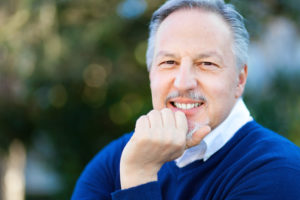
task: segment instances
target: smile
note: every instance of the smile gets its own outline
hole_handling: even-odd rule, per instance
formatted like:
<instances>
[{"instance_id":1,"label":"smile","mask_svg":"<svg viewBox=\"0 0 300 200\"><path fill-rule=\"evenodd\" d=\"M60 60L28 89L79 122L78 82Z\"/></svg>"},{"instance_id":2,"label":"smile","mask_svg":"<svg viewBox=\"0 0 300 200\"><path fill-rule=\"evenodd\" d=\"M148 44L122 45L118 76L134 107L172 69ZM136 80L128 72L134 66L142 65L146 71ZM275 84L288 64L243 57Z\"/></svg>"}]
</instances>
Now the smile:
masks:
<instances>
[{"instance_id":1,"label":"smile","mask_svg":"<svg viewBox=\"0 0 300 200\"><path fill-rule=\"evenodd\" d=\"M186 110L195 108L200 106L202 104L200 103L183 103L171 102L172 105L179 109Z\"/></svg>"},{"instance_id":2,"label":"smile","mask_svg":"<svg viewBox=\"0 0 300 200\"><path fill-rule=\"evenodd\" d=\"M207 102L204 96L202 95L189 94L187 95L178 95L178 93L175 97L175 95L171 96L171 95L167 98L166 103L166 107L170 108L171 110L175 112L178 111L182 111L187 116L191 116L199 114L199 112L203 112L206 108L207 106Z\"/></svg>"},{"instance_id":3,"label":"smile","mask_svg":"<svg viewBox=\"0 0 300 200\"><path fill-rule=\"evenodd\" d=\"M183 112L187 115L192 115L197 113L201 110L198 109L201 109L202 110L205 103L205 101L196 101L189 99L185 99L179 98L177 99L173 99L168 102L168 104L173 111L177 111L179 110Z\"/></svg>"}]
</instances>

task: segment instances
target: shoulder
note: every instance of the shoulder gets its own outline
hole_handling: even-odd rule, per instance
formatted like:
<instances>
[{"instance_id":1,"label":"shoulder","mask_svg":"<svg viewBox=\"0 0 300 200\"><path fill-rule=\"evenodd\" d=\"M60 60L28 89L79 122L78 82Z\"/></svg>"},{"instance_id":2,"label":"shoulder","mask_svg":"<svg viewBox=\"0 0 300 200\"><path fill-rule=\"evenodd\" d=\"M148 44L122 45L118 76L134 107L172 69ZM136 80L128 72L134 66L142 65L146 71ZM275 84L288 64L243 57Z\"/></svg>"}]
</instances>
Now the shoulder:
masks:
<instances>
[{"instance_id":1,"label":"shoulder","mask_svg":"<svg viewBox=\"0 0 300 200\"><path fill-rule=\"evenodd\" d=\"M227 150L223 155L223 162L230 166L229 169L239 181L244 180L249 180L254 178L269 177L278 178L294 176L300 179L300 148L284 137L258 124L254 120L240 129L229 143Z\"/></svg>"},{"instance_id":2,"label":"shoulder","mask_svg":"<svg viewBox=\"0 0 300 200\"><path fill-rule=\"evenodd\" d=\"M102 199L110 198L110 193L121 187L120 186L119 175L119 166L121 154L123 149L129 140L133 133L129 133L113 141L97 153L94 157L87 165L80 176L76 184L73 195L73 199L81 199L81 197L98 197L102 197Z\"/></svg>"},{"instance_id":3,"label":"shoulder","mask_svg":"<svg viewBox=\"0 0 300 200\"><path fill-rule=\"evenodd\" d=\"M126 134L125 134L121 137L115 140L114 140L97 153L94 157L88 164L86 167L85 171L88 170L98 171L102 167L101 171L102 170L107 167L107 169L118 168L119 164L121 155L124 148L131 137L133 133L128 133ZM114 170L118 171L118 169Z\"/></svg>"},{"instance_id":4,"label":"shoulder","mask_svg":"<svg viewBox=\"0 0 300 200\"><path fill-rule=\"evenodd\" d=\"M231 169L237 170L240 172L244 171L246 175L247 174L252 171L259 173L262 171L266 171L277 168L285 168L294 169L300 171L300 148L287 139L272 131L260 125L254 121L248 123L238 131L232 139L228 142L219 156L223 161L224 163L232 165Z\"/></svg>"},{"instance_id":5,"label":"shoulder","mask_svg":"<svg viewBox=\"0 0 300 200\"><path fill-rule=\"evenodd\" d=\"M232 195L236 197L244 197L240 199L262 199L272 197L276 199L294 199L300 195L299 186L300 188L300 148L284 137L254 122L250 122L238 132L239 136L237 136L238 139L228 155L232 161L231 167L229 167L232 172L231 180L234 186L230 193Z\"/></svg>"},{"instance_id":6,"label":"shoulder","mask_svg":"<svg viewBox=\"0 0 300 200\"><path fill-rule=\"evenodd\" d=\"M255 122L251 122L248 126L248 132L242 137L239 145L245 147L249 153L249 155L266 160L270 159L277 160L283 162L282 164L295 164L300 170L300 148L286 138L260 125Z\"/></svg>"}]
</instances>

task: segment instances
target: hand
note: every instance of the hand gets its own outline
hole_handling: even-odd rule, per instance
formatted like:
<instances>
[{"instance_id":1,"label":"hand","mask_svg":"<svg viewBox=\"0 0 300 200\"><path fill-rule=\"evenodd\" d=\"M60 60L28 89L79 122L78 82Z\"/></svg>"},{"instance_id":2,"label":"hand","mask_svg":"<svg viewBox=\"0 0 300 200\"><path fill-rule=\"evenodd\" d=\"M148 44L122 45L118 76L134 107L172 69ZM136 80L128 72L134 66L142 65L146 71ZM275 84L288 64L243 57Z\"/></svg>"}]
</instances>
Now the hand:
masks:
<instances>
[{"instance_id":1,"label":"hand","mask_svg":"<svg viewBox=\"0 0 300 200\"><path fill-rule=\"evenodd\" d=\"M146 115L142 116L137 120L134 134L125 147L122 153L120 167L120 176L122 189L131 187L157 180L157 173L163 164L167 162L175 159L182 155L185 149L196 145L200 143L204 136L210 132L210 126L204 126L193 134L193 136L187 139L188 123L185 114L179 111L175 113L166 108L160 111L153 110Z\"/></svg>"}]
</instances>

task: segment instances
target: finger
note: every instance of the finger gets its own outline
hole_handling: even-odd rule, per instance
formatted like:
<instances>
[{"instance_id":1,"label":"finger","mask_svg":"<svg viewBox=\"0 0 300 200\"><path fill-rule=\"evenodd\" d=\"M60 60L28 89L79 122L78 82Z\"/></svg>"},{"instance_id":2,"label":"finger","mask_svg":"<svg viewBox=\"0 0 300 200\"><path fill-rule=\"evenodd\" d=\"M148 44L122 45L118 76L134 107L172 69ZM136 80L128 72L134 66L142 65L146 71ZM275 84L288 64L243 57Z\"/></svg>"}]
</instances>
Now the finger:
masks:
<instances>
[{"instance_id":1,"label":"finger","mask_svg":"<svg viewBox=\"0 0 300 200\"><path fill-rule=\"evenodd\" d=\"M187 119L184 113L180 111L176 111L178 112L175 112L175 117L176 121L177 129L181 130L186 134L188 130L188 126Z\"/></svg>"},{"instance_id":2,"label":"finger","mask_svg":"<svg viewBox=\"0 0 300 200\"><path fill-rule=\"evenodd\" d=\"M150 124L149 121L148 116L144 115L140 117L139 117L137 121L136 122L135 128L135 132L144 132L144 131L149 129L150 128Z\"/></svg>"},{"instance_id":3,"label":"finger","mask_svg":"<svg viewBox=\"0 0 300 200\"><path fill-rule=\"evenodd\" d=\"M163 108L165 109L161 110L161 114L164 128L165 127L172 128L174 128L176 127L176 123L175 119L174 112L167 108Z\"/></svg>"},{"instance_id":4,"label":"finger","mask_svg":"<svg viewBox=\"0 0 300 200\"><path fill-rule=\"evenodd\" d=\"M162 119L160 111L154 110L150 111L147 115L149 120L150 126L150 128L162 128L163 126Z\"/></svg>"},{"instance_id":5,"label":"finger","mask_svg":"<svg viewBox=\"0 0 300 200\"><path fill-rule=\"evenodd\" d=\"M203 139L211 130L210 126L206 125L200 128L196 131L193 133L191 137L187 137L186 148L188 148L198 145Z\"/></svg>"}]
</instances>

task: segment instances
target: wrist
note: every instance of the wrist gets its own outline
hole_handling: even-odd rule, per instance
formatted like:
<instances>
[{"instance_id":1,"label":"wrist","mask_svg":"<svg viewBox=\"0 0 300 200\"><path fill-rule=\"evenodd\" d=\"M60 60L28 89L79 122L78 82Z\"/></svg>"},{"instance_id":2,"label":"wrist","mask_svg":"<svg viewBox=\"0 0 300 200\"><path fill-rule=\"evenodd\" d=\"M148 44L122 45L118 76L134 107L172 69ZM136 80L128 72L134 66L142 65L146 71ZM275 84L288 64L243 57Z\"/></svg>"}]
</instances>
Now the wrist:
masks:
<instances>
[{"instance_id":1,"label":"wrist","mask_svg":"<svg viewBox=\"0 0 300 200\"><path fill-rule=\"evenodd\" d=\"M153 167L149 169L143 168L144 167L137 168L123 167L121 165L120 172L120 177L121 187L122 189L126 189L132 187L133 187L144 184L150 182L157 181L157 174L159 169L156 168L158 167Z\"/></svg>"}]
</instances>

